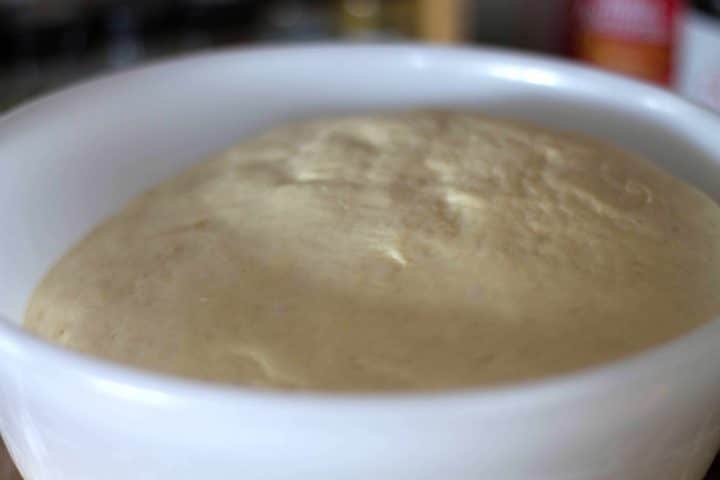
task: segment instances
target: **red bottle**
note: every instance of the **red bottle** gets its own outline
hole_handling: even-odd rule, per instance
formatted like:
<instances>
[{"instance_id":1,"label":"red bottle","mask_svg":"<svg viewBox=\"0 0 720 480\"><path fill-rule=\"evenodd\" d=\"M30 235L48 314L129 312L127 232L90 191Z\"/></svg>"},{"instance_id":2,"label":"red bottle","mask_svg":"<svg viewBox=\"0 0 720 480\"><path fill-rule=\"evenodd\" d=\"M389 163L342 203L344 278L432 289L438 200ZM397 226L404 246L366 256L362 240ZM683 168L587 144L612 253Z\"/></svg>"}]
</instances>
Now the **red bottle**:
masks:
<instances>
[{"instance_id":1,"label":"red bottle","mask_svg":"<svg viewBox=\"0 0 720 480\"><path fill-rule=\"evenodd\" d=\"M572 0L572 17L571 48L575 57L603 68L623 73L656 83L668 85L672 82L675 50L678 31L679 17L683 9L683 0Z\"/></svg>"}]
</instances>

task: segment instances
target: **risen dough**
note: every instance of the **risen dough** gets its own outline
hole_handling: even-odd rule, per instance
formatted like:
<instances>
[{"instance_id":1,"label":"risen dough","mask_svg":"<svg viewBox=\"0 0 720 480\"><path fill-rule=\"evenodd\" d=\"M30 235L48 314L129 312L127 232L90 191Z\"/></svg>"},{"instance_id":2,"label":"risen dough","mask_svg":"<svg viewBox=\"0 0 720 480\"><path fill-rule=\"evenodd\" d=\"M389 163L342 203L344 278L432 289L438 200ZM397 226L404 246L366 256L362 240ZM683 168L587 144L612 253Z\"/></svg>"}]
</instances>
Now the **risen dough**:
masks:
<instances>
[{"instance_id":1,"label":"risen dough","mask_svg":"<svg viewBox=\"0 0 720 480\"><path fill-rule=\"evenodd\" d=\"M86 237L52 269L35 292L26 317L26 328L68 347L141 367L197 378L258 386L336 390L435 389L521 380L560 373L616 359L680 335L720 313L720 209L704 195L639 158L593 140L471 114L443 112L419 112L315 121L290 126L245 142L140 196Z\"/></svg>"}]
</instances>

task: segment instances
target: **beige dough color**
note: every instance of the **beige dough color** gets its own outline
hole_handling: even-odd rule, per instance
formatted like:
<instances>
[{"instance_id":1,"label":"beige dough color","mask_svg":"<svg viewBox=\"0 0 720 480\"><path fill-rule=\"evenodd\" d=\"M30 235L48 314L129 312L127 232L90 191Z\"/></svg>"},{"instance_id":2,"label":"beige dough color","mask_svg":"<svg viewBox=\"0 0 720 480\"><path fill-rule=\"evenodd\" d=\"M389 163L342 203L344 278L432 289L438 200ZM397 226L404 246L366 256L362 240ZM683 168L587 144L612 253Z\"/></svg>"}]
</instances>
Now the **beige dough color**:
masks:
<instances>
[{"instance_id":1,"label":"beige dough color","mask_svg":"<svg viewBox=\"0 0 720 480\"><path fill-rule=\"evenodd\" d=\"M36 290L27 313L26 328L70 348L152 370L209 380L265 387L343 391L452 388L532 379L608 362L676 337L707 321L720 311L720 209L707 197L640 158L593 140L471 114L446 112L417 112L313 121L282 128L243 143L140 196L93 231L56 264Z\"/></svg>"}]
</instances>

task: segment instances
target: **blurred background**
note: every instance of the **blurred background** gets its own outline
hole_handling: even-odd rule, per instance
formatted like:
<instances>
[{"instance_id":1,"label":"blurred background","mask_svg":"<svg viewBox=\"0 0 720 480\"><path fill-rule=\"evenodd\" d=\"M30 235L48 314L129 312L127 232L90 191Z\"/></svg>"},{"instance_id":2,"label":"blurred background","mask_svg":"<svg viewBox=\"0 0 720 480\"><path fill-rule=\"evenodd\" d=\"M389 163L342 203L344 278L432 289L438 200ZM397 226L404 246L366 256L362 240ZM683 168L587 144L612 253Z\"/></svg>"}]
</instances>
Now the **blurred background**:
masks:
<instances>
[{"instance_id":1,"label":"blurred background","mask_svg":"<svg viewBox=\"0 0 720 480\"><path fill-rule=\"evenodd\" d=\"M677 90L705 104L720 109L720 0L302 0L0 0L0 112L27 98L87 76L177 54L215 47L246 46L259 43L278 43L330 41L374 42L419 41L505 46L567 57L631 75Z\"/></svg>"}]
</instances>

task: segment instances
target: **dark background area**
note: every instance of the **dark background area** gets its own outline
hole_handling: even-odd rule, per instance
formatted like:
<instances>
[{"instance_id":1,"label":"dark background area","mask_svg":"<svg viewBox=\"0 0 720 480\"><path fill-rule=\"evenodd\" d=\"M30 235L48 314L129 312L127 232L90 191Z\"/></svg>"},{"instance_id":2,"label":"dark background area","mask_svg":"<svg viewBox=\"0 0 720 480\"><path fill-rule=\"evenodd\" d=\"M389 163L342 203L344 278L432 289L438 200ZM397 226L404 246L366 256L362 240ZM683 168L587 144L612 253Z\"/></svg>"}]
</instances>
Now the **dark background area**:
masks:
<instances>
[{"instance_id":1,"label":"dark background area","mask_svg":"<svg viewBox=\"0 0 720 480\"><path fill-rule=\"evenodd\" d=\"M692 8L706 16L720 15L720 0L620 0L629 11L607 10L616 16L609 21L624 28L598 32L593 15L608 23L598 5L611 5L612 0L141 0L0 0L0 110L8 108L27 98L91 75L177 54L218 47L240 47L258 43L282 43L344 40L367 42L424 41L506 46L565 56L642 77L674 89L683 58L682 31L685 15L672 14L673 28L661 33L667 37L645 38L637 32L666 27L652 24L652 16L643 17L633 13L632 7L657 8L662 17L667 9L688 11ZM652 69L670 69L665 79L653 74ZM716 72L720 77L720 58Z\"/></svg>"}]
</instances>

